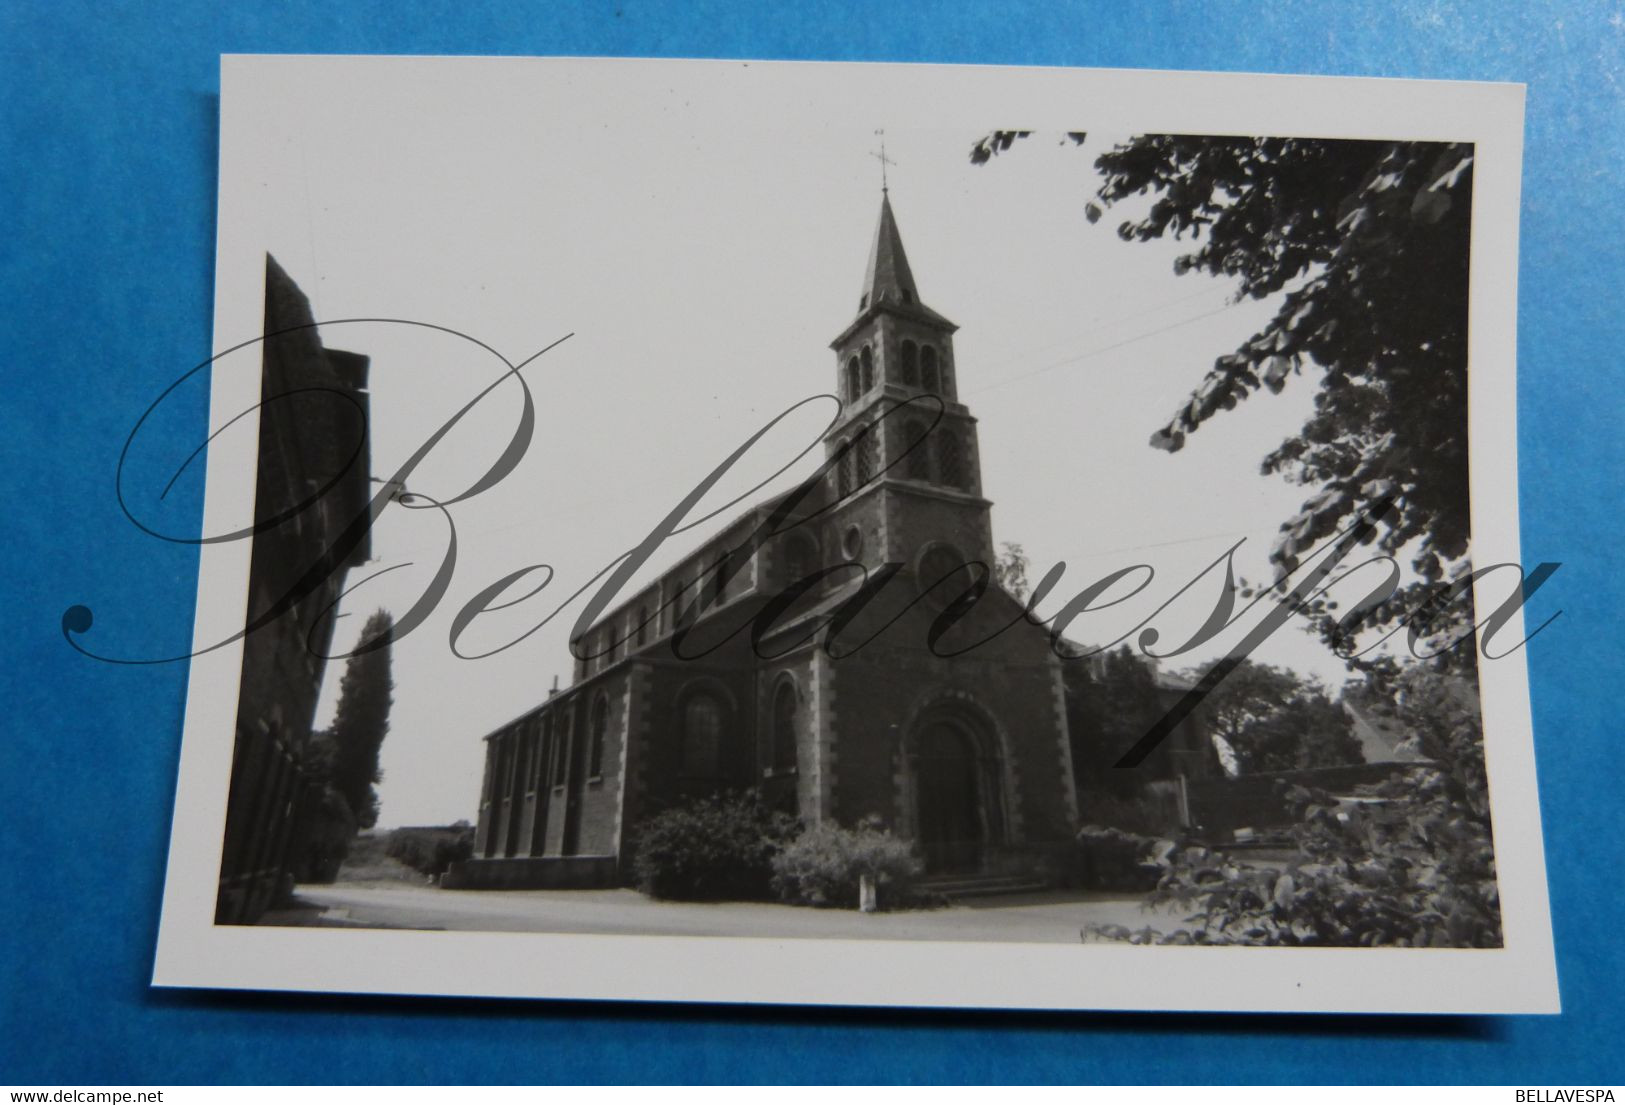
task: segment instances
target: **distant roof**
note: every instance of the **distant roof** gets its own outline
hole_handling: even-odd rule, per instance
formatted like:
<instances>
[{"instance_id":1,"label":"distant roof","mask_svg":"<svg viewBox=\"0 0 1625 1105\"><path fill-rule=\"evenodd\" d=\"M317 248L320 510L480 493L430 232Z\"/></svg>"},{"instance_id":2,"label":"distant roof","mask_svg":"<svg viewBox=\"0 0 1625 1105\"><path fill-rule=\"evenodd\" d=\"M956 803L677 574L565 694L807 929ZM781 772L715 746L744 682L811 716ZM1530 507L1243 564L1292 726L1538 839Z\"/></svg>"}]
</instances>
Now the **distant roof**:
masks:
<instances>
[{"instance_id":1,"label":"distant roof","mask_svg":"<svg viewBox=\"0 0 1625 1105\"><path fill-rule=\"evenodd\" d=\"M672 559L664 570L610 606L578 638L590 635L608 623L617 622L629 613L639 600L660 580L677 568L703 555L741 525L767 515L787 498L802 491L806 482L774 494L734 514L725 524L713 528L705 539L697 543L685 553Z\"/></svg>"},{"instance_id":2,"label":"distant roof","mask_svg":"<svg viewBox=\"0 0 1625 1105\"><path fill-rule=\"evenodd\" d=\"M1343 705L1353 722L1353 733L1360 742L1363 756L1367 763L1421 762L1427 759L1409 745L1409 734L1395 729L1391 724L1345 701Z\"/></svg>"}]
</instances>

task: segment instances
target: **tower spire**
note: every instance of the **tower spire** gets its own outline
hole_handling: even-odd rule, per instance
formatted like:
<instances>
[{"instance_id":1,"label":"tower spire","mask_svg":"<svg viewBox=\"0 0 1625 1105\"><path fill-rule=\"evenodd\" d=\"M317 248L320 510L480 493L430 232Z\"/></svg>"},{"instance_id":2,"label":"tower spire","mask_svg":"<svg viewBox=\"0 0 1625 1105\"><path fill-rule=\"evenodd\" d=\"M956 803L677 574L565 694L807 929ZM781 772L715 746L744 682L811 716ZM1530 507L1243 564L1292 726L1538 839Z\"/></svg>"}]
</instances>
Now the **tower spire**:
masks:
<instances>
[{"instance_id":1,"label":"tower spire","mask_svg":"<svg viewBox=\"0 0 1625 1105\"><path fill-rule=\"evenodd\" d=\"M833 343L831 347L839 347L860 327L879 313L885 312L897 317L905 317L952 333L957 327L953 323L922 303L902 241L888 192L883 190L879 216L868 259L857 316Z\"/></svg>"},{"instance_id":2,"label":"tower spire","mask_svg":"<svg viewBox=\"0 0 1625 1105\"><path fill-rule=\"evenodd\" d=\"M919 298L887 192L883 191L881 210L866 272L863 303L869 308L889 304L894 306L918 304Z\"/></svg>"}]
</instances>

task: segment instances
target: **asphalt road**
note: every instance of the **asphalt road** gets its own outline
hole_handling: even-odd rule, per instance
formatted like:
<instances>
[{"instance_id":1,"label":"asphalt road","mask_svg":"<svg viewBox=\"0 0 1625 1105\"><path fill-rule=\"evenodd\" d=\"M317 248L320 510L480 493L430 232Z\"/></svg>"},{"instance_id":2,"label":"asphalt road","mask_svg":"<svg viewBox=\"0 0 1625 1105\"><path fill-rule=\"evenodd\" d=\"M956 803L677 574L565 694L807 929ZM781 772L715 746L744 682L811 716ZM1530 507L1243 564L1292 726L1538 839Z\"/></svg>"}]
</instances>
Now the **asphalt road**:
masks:
<instances>
[{"instance_id":1,"label":"asphalt road","mask_svg":"<svg viewBox=\"0 0 1625 1105\"><path fill-rule=\"evenodd\" d=\"M1139 898L1061 891L973 900L944 908L870 914L752 902L712 903L657 902L631 890L529 891L462 891L410 885L339 885L299 887L297 896L310 906L296 923L472 931L579 933L646 935L1078 943L1086 925L1120 924L1136 930L1149 924L1164 930L1180 927L1179 915L1146 911ZM295 913L266 919L294 923Z\"/></svg>"}]
</instances>

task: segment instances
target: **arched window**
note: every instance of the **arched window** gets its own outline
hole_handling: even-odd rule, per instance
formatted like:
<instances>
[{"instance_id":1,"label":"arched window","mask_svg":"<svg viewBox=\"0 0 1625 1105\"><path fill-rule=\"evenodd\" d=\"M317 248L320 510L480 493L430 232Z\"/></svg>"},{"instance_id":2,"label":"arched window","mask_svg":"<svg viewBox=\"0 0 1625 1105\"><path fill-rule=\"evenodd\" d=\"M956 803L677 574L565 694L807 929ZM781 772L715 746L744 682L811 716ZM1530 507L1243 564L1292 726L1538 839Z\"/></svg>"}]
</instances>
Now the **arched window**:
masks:
<instances>
[{"instance_id":1,"label":"arched window","mask_svg":"<svg viewBox=\"0 0 1625 1105\"><path fill-rule=\"evenodd\" d=\"M901 345L900 357L901 363L901 381L905 386L914 387L918 385L919 351L917 345L912 341L905 340Z\"/></svg>"},{"instance_id":2,"label":"arched window","mask_svg":"<svg viewBox=\"0 0 1625 1105\"><path fill-rule=\"evenodd\" d=\"M852 446L851 440L838 444L837 481L838 498L844 498L853 492L855 484L856 451Z\"/></svg>"},{"instance_id":3,"label":"arched window","mask_svg":"<svg viewBox=\"0 0 1625 1105\"><path fill-rule=\"evenodd\" d=\"M861 351L861 377L862 393L866 394L873 387L873 356L871 348L866 345Z\"/></svg>"},{"instance_id":4,"label":"arched window","mask_svg":"<svg viewBox=\"0 0 1625 1105\"><path fill-rule=\"evenodd\" d=\"M863 543L863 536L861 528L856 525L849 525L843 535L841 547L842 554L847 562L856 561L862 549Z\"/></svg>"},{"instance_id":5,"label":"arched window","mask_svg":"<svg viewBox=\"0 0 1625 1105\"><path fill-rule=\"evenodd\" d=\"M681 774L693 778L713 778L719 774L725 712L723 704L711 692L699 691L691 695L685 703L682 715Z\"/></svg>"},{"instance_id":6,"label":"arched window","mask_svg":"<svg viewBox=\"0 0 1625 1105\"><path fill-rule=\"evenodd\" d=\"M939 426L937 433L937 466L939 481L945 485L962 489L965 484L965 476L962 450L958 435L948 426Z\"/></svg>"},{"instance_id":7,"label":"arched window","mask_svg":"<svg viewBox=\"0 0 1625 1105\"><path fill-rule=\"evenodd\" d=\"M600 695L595 701L590 720L590 733L588 763L588 777L597 777L602 775L604 748L608 725L608 704L606 696Z\"/></svg>"},{"instance_id":8,"label":"arched window","mask_svg":"<svg viewBox=\"0 0 1625 1105\"><path fill-rule=\"evenodd\" d=\"M806 535L797 533L789 535L783 547L783 583L787 586L806 578L813 572L816 558L816 552L812 542Z\"/></svg>"},{"instance_id":9,"label":"arched window","mask_svg":"<svg viewBox=\"0 0 1625 1105\"><path fill-rule=\"evenodd\" d=\"M726 598L729 573L728 555L723 553L719 555L714 571L715 589L714 603L719 604Z\"/></svg>"},{"instance_id":10,"label":"arched window","mask_svg":"<svg viewBox=\"0 0 1625 1105\"><path fill-rule=\"evenodd\" d=\"M921 359L922 385L925 391L935 394L940 392L941 388L938 366L937 350L932 346L928 345L921 349Z\"/></svg>"},{"instance_id":11,"label":"arched window","mask_svg":"<svg viewBox=\"0 0 1625 1105\"><path fill-rule=\"evenodd\" d=\"M855 355L847 361L846 372L846 387L848 402L855 402L861 394L860 364L858 359Z\"/></svg>"},{"instance_id":12,"label":"arched window","mask_svg":"<svg viewBox=\"0 0 1625 1105\"><path fill-rule=\"evenodd\" d=\"M793 770L797 767L796 692L794 685L787 680L778 686L773 705L773 766L776 772Z\"/></svg>"},{"instance_id":13,"label":"arched window","mask_svg":"<svg viewBox=\"0 0 1625 1105\"><path fill-rule=\"evenodd\" d=\"M878 455L879 428L871 423L854 441L856 456L856 473L855 488L864 487L874 479L879 468Z\"/></svg>"},{"instance_id":14,"label":"arched window","mask_svg":"<svg viewBox=\"0 0 1625 1105\"><path fill-rule=\"evenodd\" d=\"M903 439L901 448L908 450L904 462L904 470L907 478L919 480L930 480L929 440L926 439L927 429L925 422L910 419L903 427Z\"/></svg>"}]
</instances>

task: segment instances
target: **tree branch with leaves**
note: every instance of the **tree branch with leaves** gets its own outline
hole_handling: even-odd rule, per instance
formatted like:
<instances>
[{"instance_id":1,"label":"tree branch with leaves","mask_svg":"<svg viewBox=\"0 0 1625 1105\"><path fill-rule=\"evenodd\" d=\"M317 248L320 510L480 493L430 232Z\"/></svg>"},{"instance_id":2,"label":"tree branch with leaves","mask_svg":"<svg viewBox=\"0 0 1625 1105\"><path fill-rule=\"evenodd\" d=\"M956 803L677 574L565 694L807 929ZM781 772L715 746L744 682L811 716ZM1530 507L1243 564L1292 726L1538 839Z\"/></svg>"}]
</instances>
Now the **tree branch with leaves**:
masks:
<instances>
[{"instance_id":1,"label":"tree branch with leaves","mask_svg":"<svg viewBox=\"0 0 1625 1105\"><path fill-rule=\"evenodd\" d=\"M1149 208L1116 227L1119 238L1135 243L1171 237L1192 245L1175 259L1175 273L1201 272L1236 280L1236 300L1281 296L1272 320L1234 350L1220 354L1180 407L1150 435L1151 445L1175 453L1210 419L1261 392L1276 394L1305 376L1315 381L1314 411L1302 427L1263 457L1260 469L1311 489L1297 512L1282 524L1270 557L1283 575L1297 569L1299 558L1386 497L1394 502L1376 537L1384 554L1407 554L1419 580L1342 627L1324 600L1309 609L1325 639L1347 649L1349 631L1398 623L1468 568L1467 314L1473 147L1457 143L1293 138L1142 135L1114 146L1094 159L1100 181L1084 215L1095 223L1112 207L1149 196ZM986 164L1031 132L995 131L972 146L971 161ZM1458 596L1451 619L1470 623L1469 596ZM1082 132L1067 137L1082 146Z\"/></svg>"}]
</instances>

